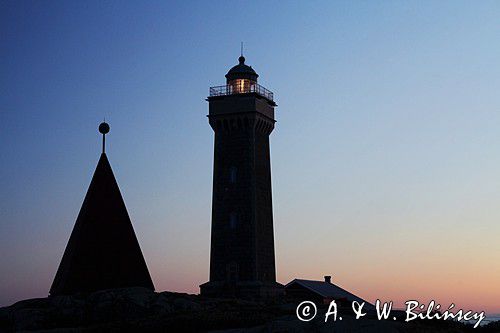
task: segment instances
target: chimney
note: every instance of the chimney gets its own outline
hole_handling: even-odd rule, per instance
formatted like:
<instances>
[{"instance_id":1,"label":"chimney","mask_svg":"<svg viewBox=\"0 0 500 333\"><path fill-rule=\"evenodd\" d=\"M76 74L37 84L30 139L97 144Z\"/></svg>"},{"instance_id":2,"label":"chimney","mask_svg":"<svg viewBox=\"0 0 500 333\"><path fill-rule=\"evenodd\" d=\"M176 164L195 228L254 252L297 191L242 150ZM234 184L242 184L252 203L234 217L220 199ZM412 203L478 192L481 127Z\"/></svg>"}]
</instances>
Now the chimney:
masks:
<instances>
[{"instance_id":1,"label":"chimney","mask_svg":"<svg viewBox=\"0 0 500 333\"><path fill-rule=\"evenodd\" d=\"M327 275L328 276L324 276L324 282L331 284L331 276Z\"/></svg>"}]
</instances>

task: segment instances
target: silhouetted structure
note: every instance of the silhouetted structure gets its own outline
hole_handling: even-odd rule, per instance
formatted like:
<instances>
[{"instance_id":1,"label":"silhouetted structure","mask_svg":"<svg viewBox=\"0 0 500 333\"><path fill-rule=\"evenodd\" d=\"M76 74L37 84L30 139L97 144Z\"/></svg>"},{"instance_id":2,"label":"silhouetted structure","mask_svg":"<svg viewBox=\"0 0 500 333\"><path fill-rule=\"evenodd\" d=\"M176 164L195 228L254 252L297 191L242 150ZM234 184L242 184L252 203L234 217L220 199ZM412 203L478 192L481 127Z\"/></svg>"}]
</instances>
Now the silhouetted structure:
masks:
<instances>
[{"instance_id":1,"label":"silhouetted structure","mask_svg":"<svg viewBox=\"0 0 500 333\"><path fill-rule=\"evenodd\" d=\"M230 69L226 75L227 85L210 88L209 105L209 122L215 134L212 209L211 247L210 266L210 281L200 286L202 295L254 298L264 298L273 297L282 291L282 285L276 283L271 185L269 138L275 124L273 93L257 84L258 74L249 66L245 65L245 58L241 56L237 65Z\"/></svg>"},{"instance_id":2,"label":"silhouetted structure","mask_svg":"<svg viewBox=\"0 0 500 333\"><path fill-rule=\"evenodd\" d=\"M105 122L99 126L99 130L103 135L103 150L65 251L50 291L50 295L70 294L81 292L88 292L105 289L139 286L155 290L128 214L117 183L104 150L105 134L109 132L109 127Z\"/></svg>"},{"instance_id":3,"label":"silhouetted structure","mask_svg":"<svg viewBox=\"0 0 500 333\"><path fill-rule=\"evenodd\" d=\"M285 285L285 293L287 297L301 301L306 300L313 301L317 304L328 304L333 300L341 306L351 308L352 302L356 301L360 304L364 302L365 304L363 308L366 310L373 310L375 309L374 305L347 291L331 282L331 276L325 276L324 281L320 281L299 279L295 279Z\"/></svg>"}]
</instances>

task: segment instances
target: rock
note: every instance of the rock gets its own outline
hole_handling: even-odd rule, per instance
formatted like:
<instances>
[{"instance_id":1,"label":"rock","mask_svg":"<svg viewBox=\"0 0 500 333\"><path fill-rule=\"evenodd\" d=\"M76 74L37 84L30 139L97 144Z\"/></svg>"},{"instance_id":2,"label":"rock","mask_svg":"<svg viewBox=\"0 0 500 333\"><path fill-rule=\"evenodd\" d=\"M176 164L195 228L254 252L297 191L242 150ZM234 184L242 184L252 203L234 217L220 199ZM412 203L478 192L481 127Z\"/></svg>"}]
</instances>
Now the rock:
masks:
<instances>
[{"instance_id":1,"label":"rock","mask_svg":"<svg viewBox=\"0 0 500 333\"><path fill-rule=\"evenodd\" d=\"M199 311L201 308L200 304L197 303L187 299L182 298L178 298L174 300L173 305L175 311Z\"/></svg>"},{"instance_id":2,"label":"rock","mask_svg":"<svg viewBox=\"0 0 500 333\"><path fill-rule=\"evenodd\" d=\"M48 319L50 318L48 309L26 308L22 308L12 313L12 320L14 324L13 327L15 331L30 330L38 329L43 328L46 324Z\"/></svg>"},{"instance_id":3,"label":"rock","mask_svg":"<svg viewBox=\"0 0 500 333\"><path fill-rule=\"evenodd\" d=\"M41 332L119 332L124 331L147 332L181 331L243 332L251 333L270 332L366 332L473 332L467 327L459 323L427 320L408 323L388 321L379 321L373 318L366 318L360 321L348 316L341 321L325 323L321 315L309 322L301 322L296 317L294 304L283 301L269 304L231 299L211 299L194 295L166 292L156 293L144 288L124 288L100 291L93 293L68 296L54 296L46 298L25 300L8 307L0 308L0 332L34 331ZM498 332L498 323L475 329L473 333L483 333Z\"/></svg>"},{"instance_id":4,"label":"rock","mask_svg":"<svg viewBox=\"0 0 500 333\"><path fill-rule=\"evenodd\" d=\"M164 315L173 312L173 308L171 303L169 299L166 295L160 294L152 305L152 308L155 313L160 315Z\"/></svg>"}]
</instances>

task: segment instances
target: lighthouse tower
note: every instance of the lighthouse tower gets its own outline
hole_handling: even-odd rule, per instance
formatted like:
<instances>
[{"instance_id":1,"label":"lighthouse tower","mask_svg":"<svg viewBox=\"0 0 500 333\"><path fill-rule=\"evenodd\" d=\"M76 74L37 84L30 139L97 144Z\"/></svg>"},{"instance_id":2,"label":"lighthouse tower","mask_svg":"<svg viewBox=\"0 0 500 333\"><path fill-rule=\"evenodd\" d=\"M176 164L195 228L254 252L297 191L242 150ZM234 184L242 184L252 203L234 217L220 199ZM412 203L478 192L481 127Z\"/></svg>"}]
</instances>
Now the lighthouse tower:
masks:
<instances>
[{"instance_id":1,"label":"lighthouse tower","mask_svg":"<svg viewBox=\"0 0 500 333\"><path fill-rule=\"evenodd\" d=\"M257 83L258 75L251 67L245 64L245 58L240 55L238 64L230 69L226 76L226 85L211 87L207 100L209 104L209 123L215 133L213 179L210 270L210 277L208 282L200 286L201 294L206 296L251 298L256 299L272 298L281 292L282 286L276 282L271 181L270 150L269 137L275 125L274 109L276 105L271 92Z\"/></svg>"}]
</instances>

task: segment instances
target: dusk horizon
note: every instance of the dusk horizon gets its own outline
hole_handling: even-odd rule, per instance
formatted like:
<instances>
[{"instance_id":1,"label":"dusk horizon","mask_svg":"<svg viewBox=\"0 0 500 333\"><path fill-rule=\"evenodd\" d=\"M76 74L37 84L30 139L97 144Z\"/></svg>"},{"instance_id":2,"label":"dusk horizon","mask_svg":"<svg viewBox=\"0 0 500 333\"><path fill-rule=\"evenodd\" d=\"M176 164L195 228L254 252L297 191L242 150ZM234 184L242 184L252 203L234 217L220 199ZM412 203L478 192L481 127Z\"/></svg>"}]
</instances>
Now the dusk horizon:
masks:
<instances>
[{"instance_id":1,"label":"dusk horizon","mask_svg":"<svg viewBox=\"0 0 500 333\"><path fill-rule=\"evenodd\" d=\"M106 153L156 291L200 294L200 286L214 278L210 254L215 250L212 224L217 210L217 166L227 169L224 158L217 159L220 142L213 140L218 129L228 125L215 123L215 99L232 92L208 90L214 86L230 87L232 80L225 75L233 66L247 64L259 74L250 91L274 112L260 125L269 137L272 198L271 228L263 230L274 235L274 243L263 237L258 242L273 249L273 259L255 274L269 277L275 266L276 282L285 285L295 279L322 281L328 275L332 283L368 301L392 302L401 310L410 299L427 305L433 300L446 309L449 305L500 317L500 203L500 65L499 2L343 2L299 3L257 2L251 5L239 3L39 2L22 1L0 3L0 143L1 147L0 180L0 308L28 298L47 297L102 152L102 137L97 128L104 120L111 127L106 136ZM243 212L231 217L231 228L245 220ZM221 151L238 150L240 146L222 146ZM268 259L265 253L253 260L260 263ZM257 186L261 198L267 193ZM228 190L221 182L220 193Z\"/></svg>"}]
</instances>

